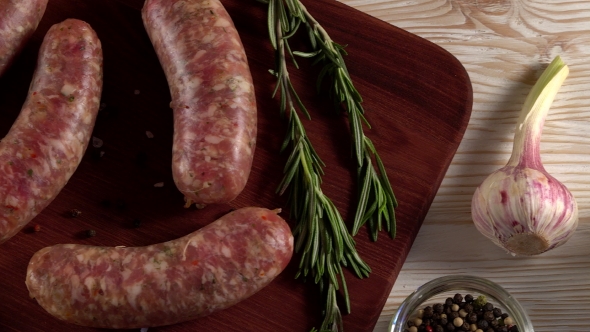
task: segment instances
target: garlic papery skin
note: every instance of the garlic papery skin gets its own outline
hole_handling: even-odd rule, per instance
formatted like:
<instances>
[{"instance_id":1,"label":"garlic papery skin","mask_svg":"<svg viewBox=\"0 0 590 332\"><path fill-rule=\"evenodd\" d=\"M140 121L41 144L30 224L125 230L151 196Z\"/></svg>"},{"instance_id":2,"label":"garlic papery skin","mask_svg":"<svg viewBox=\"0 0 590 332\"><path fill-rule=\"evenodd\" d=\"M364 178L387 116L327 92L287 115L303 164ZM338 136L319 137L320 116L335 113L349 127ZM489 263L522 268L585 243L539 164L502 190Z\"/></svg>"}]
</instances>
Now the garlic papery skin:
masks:
<instances>
[{"instance_id":1,"label":"garlic papery skin","mask_svg":"<svg viewBox=\"0 0 590 332\"><path fill-rule=\"evenodd\" d=\"M572 236L578 225L578 210L576 200L567 187L545 171L541 162L540 151L540 139L543 125L550 106L561 85L569 73L569 69L560 58L556 57L543 73L527 97L517 124L512 155L506 166L488 176L476 190L472 199L471 210L474 224L479 231L498 245L514 255L537 255L562 245Z\"/></svg>"}]
</instances>

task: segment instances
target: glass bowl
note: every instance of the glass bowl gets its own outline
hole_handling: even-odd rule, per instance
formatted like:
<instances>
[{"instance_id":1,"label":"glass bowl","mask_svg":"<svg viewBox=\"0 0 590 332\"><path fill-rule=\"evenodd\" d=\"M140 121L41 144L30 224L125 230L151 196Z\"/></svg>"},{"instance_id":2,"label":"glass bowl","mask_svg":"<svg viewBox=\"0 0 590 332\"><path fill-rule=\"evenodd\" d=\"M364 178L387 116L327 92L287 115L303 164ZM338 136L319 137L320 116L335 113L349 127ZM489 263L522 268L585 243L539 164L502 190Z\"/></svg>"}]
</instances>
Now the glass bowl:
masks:
<instances>
[{"instance_id":1,"label":"glass bowl","mask_svg":"<svg viewBox=\"0 0 590 332\"><path fill-rule=\"evenodd\" d=\"M475 276L465 275L450 275L435 279L421 286L403 301L394 316L391 322L389 332L404 332L407 321L416 317L418 310L423 309L427 306L432 306L437 303L444 303L447 298L452 297L457 293L462 295L471 294L475 299L480 295L485 295L488 301L509 315L517 326L519 332L534 332L532 324L526 312L516 299L512 296L503 288L497 284L489 280Z\"/></svg>"}]
</instances>

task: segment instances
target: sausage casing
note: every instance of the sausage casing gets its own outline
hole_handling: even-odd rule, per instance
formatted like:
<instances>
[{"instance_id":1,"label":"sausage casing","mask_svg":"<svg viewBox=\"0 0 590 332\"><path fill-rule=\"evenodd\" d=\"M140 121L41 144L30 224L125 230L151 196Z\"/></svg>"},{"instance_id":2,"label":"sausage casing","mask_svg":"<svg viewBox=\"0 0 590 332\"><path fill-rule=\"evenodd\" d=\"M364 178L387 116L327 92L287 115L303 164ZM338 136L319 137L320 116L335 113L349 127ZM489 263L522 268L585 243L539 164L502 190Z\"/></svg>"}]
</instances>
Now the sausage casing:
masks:
<instances>
[{"instance_id":1,"label":"sausage casing","mask_svg":"<svg viewBox=\"0 0 590 332\"><path fill-rule=\"evenodd\" d=\"M71 244L51 246L40 250L31 258L27 271L26 284L30 293L44 309L59 319L79 325L106 328L137 328L167 325L198 318L228 307L250 296L271 282L288 264L293 252L293 237L287 223L273 211L262 208L250 207L233 211L199 230L176 240L143 247L99 247Z\"/></svg>"},{"instance_id":2,"label":"sausage casing","mask_svg":"<svg viewBox=\"0 0 590 332\"><path fill-rule=\"evenodd\" d=\"M166 75L171 94L174 119L174 129L172 171L176 186L185 196L187 206L193 203L200 205L229 202L238 196L245 186L251 169L255 147L257 126L256 103L252 79L243 45L228 13L218 0L147 0L142 10L143 22Z\"/></svg>"},{"instance_id":3,"label":"sausage casing","mask_svg":"<svg viewBox=\"0 0 590 332\"><path fill-rule=\"evenodd\" d=\"M101 44L96 34L88 24L80 20L68 19L51 27L46 34L40 49L37 65L28 94L20 113L9 131L0 143L0 244L13 236L44 209L58 194L78 167L89 142L99 107L102 88L102 53Z\"/></svg>"},{"instance_id":4,"label":"sausage casing","mask_svg":"<svg viewBox=\"0 0 590 332\"><path fill-rule=\"evenodd\" d=\"M1 76L13 61L15 57L22 49L36 29L44 14L47 4L47 0L0 0L0 74Z\"/></svg>"}]
</instances>

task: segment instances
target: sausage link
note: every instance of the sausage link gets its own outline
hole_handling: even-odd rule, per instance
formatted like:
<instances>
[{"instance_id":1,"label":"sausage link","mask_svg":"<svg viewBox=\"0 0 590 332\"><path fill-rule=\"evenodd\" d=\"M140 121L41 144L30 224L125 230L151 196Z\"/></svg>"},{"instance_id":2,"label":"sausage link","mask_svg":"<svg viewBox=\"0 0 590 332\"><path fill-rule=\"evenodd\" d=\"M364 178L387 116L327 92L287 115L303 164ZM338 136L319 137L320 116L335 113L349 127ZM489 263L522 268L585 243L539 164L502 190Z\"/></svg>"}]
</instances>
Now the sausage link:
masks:
<instances>
[{"instance_id":1,"label":"sausage link","mask_svg":"<svg viewBox=\"0 0 590 332\"><path fill-rule=\"evenodd\" d=\"M88 24L79 20L69 19L50 27L41 46L37 65L28 94L20 113L8 133L0 143L0 244L13 236L44 209L58 195L78 166L87 147L94 125L99 106L102 87L102 53L101 44L96 34Z\"/></svg>"},{"instance_id":2,"label":"sausage link","mask_svg":"<svg viewBox=\"0 0 590 332\"><path fill-rule=\"evenodd\" d=\"M143 22L166 75L171 94L174 119L174 129L172 171L176 186L184 195L188 206L194 203L201 207L208 204L229 202L238 196L245 186L251 169L256 140L257 122L256 103L252 79L244 49L230 16L218 0L147 0L142 10Z\"/></svg>"},{"instance_id":3,"label":"sausage link","mask_svg":"<svg viewBox=\"0 0 590 332\"><path fill-rule=\"evenodd\" d=\"M178 239L144 247L100 247L70 244L62 244L44 248L34 254L27 269L26 284L30 293L44 309L57 318L78 325L105 328L138 328L168 325L198 318L228 307L252 295L271 282L286 266L291 258L293 250L293 237L287 223L274 211L262 208L250 207L233 211L201 229Z\"/></svg>"},{"instance_id":4,"label":"sausage link","mask_svg":"<svg viewBox=\"0 0 590 332\"><path fill-rule=\"evenodd\" d=\"M24 46L36 29L44 14L47 4L47 0L0 0L0 75L2 75L12 62L17 54L21 51Z\"/></svg>"}]
</instances>

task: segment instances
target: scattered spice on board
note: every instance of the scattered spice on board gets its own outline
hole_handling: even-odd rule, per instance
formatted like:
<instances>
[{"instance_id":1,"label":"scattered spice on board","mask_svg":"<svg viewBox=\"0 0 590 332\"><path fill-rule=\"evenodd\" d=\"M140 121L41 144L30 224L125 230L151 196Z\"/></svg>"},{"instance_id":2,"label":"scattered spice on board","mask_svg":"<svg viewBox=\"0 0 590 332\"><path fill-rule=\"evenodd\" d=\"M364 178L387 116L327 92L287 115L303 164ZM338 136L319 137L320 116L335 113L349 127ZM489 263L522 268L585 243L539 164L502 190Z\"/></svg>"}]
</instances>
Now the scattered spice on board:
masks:
<instances>
[{"instance_id":1,"label":"scattered spice on board","mask_svg":"<svg viewBox=\"0 0 590 332\"><path fill-rule=\"evenodd\" d=\"M437 303L431 306L427 306L423 309L419 310L416 316L409 320L406 327L405 332L458 332L463 331L486 332L520 332L514 321L507 313L503 313L501 309L488 302L486 297L482 295L475 298L470 294L463 296L458 293L453 297L447 298L444 303Z\"/></svg>"},{"instance_id":2,"label":"scattered spice on board","mask_svg":"<svg viewBox=\"0 0 590 332\"><path fill-rule=\"evenodd\" d=\"M92 237L96 236L96 231L92 229L88 230L86 232L87 237Z\"/></svg>"},{"instance_id":3,"label":"scattered spice on board","mask_svg":"<svg viewBox=\"0 0 590 332\"><path fill-rule=\"evenodd\" d=\"M92 139L92 146L95 148L99 148L103 146L103 140L99 138L93 136Z\"/></svg>"},{"instance_id":4,"label":"scattered spice on board","mask_svg":"<svg viewBox=\"0 0 590 332\"><path fill-rule=\"evenodd\" d=\"M70 210L70 213L71 217L75 217L74 218L79 216L83 213L79 210L77 209L74 209Z\"/></svg>"},{"instance_id":5,"label":"scattered spice on board","mask_svg":"<svg viewBox=\"0 0 590 332\"><path fill-rule=\"evenodd\" d=\"M41 226L39 224L35 224L33 228L34 232L40 232L41 230Z\"/></svg>"}]
</instances>

